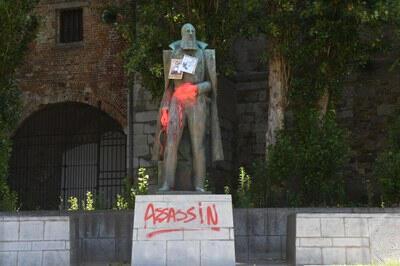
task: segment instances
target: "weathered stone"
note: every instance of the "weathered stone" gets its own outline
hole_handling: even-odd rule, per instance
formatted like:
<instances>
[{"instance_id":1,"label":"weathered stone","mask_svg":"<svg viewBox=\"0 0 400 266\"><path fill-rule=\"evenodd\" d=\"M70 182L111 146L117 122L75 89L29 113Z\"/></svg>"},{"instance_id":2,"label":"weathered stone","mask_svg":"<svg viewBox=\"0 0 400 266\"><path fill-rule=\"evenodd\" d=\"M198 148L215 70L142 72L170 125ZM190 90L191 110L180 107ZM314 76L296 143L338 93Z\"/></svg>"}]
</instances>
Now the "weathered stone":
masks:
<instances>
[{"instance_id":1,"label":"weathered stone","mask_svg":"<svg viewBox=\"0 0 400 266\"><path fill-rule=\"evenodd\" d=\"M321 235L321 230L320 219L318 218L297 218L296 223L296 236L299 237L320 237Z\"/></svg>"},{"instance_id":2,"label":"weathered stone","mask_svg":"<svg viewBox=\"0 0 400 266\"><path fill-rule=\"evenodd\" d=\"M70 235L69 234L69 222L50 221L46 221L45 223L44 240L69 240Z\"/></svg>"},{"instance_id":3,"label":"weathered stone","mask_svg":"<svg viewBox=\"0 0 400 266\"><path fill-rule=\"evenodd\" d=\"M0 265L15 266L17 266L18 258L17 259L18 252L4 252L0 251Z\"/></svg>"},{"instance_id":4,"label":"weathered stone","mask_svg":"<svg viewBox=\"0 0 400 266\"><path fill-rule=\"evenodd\" d=\"M273 259L280 260L282 255L282 246L281 239L282 241L282 236L267 236L266 241L266 255L265 253L263 259L267 259L269 258Z\"/></svg>"},{"instance_id":5,"label":"weathered stone","mask_svg":"<svg viewBox=\"0 0 400 266\"><path fill-rule=\"evenodd\" d=\"M253 236L261 235L265 235L265 210L263 209L248 209L248 214L247 212L248 217L247 219L248 225L248 229L249 235L255 235Z\"/></svg>"},{"instance_id":6,"label":"weathered stone","mask_svg":"<svg viewBox=\"0 0 400 266\"><path fill-rule=\"evenodd\" d=\"M42 266L42 252L38 251L26 251L24 252L18 252L18 265L23 266Z\"/></svg>"},{"instance_id":7,"label":"weathered stone","mask_svg":"<svg viewBox=\"0 0 400 266\"><path fill-rule=\"evenodd\" d=\"M137 156L145 156L149 154L150 150L149 149L149 145L148 147L147 143L143 143L139 145L136 145L134 148L134 155ZM146 140L147 142L147 137Z\"/></svg>"},{"instance_id":8,"label":"weathered stone","mask_svg":"<svg viewBox=\"0 0 400 266\"><path fill-rule=\"evenodd\" d=\"M165 241L141 241L143 242L134 241L132 245L132 258L131 265L148 266L165 266L167 261L166 260L167 256L166 252L166 248L167 242Z\"/></svg>"},{"instance_id":9,"label":"weathered stone","mask_svg":"<svg viewBox=\"0 0 400 266\"><path fill-rule=\"evenodd\" d=\"M10 242L9 241L5 242L0 242L0 251L22 251L31 250L31 242L14 241Z\"/></svg>"},{"instance_id":10,"label":"weathered stone","mask_svg":"<svg viewBox=\"0 0 400 266\"><path fill-rule=\"evenodd\" d=\"M147 135L136 135L135 133L134 139L134 143L135 147L139 145L146 145L147 143Z\"/></svg>"},{"instance_id":11,"label":"weathered stone","mask_svg":"<svg viewBox=\"0 0 400 266\"><path fill-rule=\"evenodd\" d=\"M167 265L187 265L200 266L200 241L167 241Z\"/></svg>"},{"instance_id":12,"label":"weathered stone","mask_svg":"<svg viewBox=\"0 0 400 266\"><path fill-rule=\"evenodd\" d=\"M0 222L0 241L7 241L18 240L19 223L17 222L13 222L9 221L11 222Z\"/></svg>"},{"instance_id":13,"label":"weathered stone","mask_svg":"<svg viewBox=\"0 0 400 266\"><path fill-rule=\"evenodd\" d=\"M298 244L302 247L322 247L320 246L327 247L332 246L332 239L330 238L325 238L309 237L311 238L306 237L304 238L299 238L300 244Z\"/></svg>"},{"instance_id":14,"label":"weathered stone","mask_svg":"<svg viewBox=\"0 0 400 266\"><path fill-rule=\"evenodd\" d=\"M247 215L248 209L234 209L233 212L233 220L235 223L235 235L238 236L244 236L248 235L247 230L248 226L247 225L247 220L248 216Z\"/></svg>"},{"instance_id":15,"label":"weathered stone","mask_svg":"<svg viewBox=\"0 0 400 266\"><path fill-rule=\"evenodd\" d=\"M346 248L346 263L349 264L369 264L371 263L370 250L367 248Z\"/></svg>"},{"instance_id":16,"label":"weathered stone","mask_svg":"<svg viewBox=\"0 0 400 266\"><path fill-rule=\"evenodd\" d=\"M139 112L135 114L135 118L137 122L146 122L155 121L157 119L158 113L157 111L147 111L143 112Z\"/></svg>"},{"instance_id":17,"label":"weathered stone","mask_svg":"<svg viewBox=\"0 0 400 266\"><path fill-rule=\"evenodd\" d=\"M369 236L368 224L368 220L367 219L357 218L351 219L353 218L345 218L344 222L345 224L345 232L346 236L362 237Z\"/></svg>"},{"instance_id":18,"label":"weathered stone","mask_svg":"<svg viewBox=\"0 0 400 266\"><path fill-rule=\"evenodd\" d=\"M69 266L70 264L70 253L67 251L44 251L43 254L43 266L52 266L56 265L65 266Z\"/></svg>"},{"instance_id":19,"label":"weathered stone","mask_svg":"<svg viewBox=\"0 0 400 266\"><path fill-rule=\"evenodd\" d=\"M235 251L237 260L240 262L248 261L249 257L249 238L245 236L236 236L235 243Z\"/></svg>"},{"instance_id":20,"label":"weathered stone","mask_svg":"<svg viewBox=\"0 0 400 266\"><path fill-rule=\"evenodd\" d=\"M32 247L31 249L34 251L36 251L41 250L39 251L48 250L65 250L66 248L66 241L36 241L31 243ZM69 244L69 241L68 242Z\"/></svg>"},{"instance_id":21,"label":"weathered stone","mask_svg":"<svg viewBox=\"0 0 400 266\"><path fill-rule=\"evenodd\" d=\"M84 253L91 257L87 258L88 259L93 262L114 261L115 259L115 239L112 238L108 239L107 238L103 239L99 238L100 239L84 239L83 242L83 247Z\"/></svg>"},{"instance_id":22,"label":"weathered stone","mask_svg":"<svg viewBox=\"0 0 400 266\"><path fill-rule=\"evenodd\" d=\"M367 238L351 238L347 237L345 238L333 238L331 239L334 247L368 247L369 245L369 239Z\"/></svg>"},{"instance_id":23,"label":"weathered stone","mask_svg":"<svg viewBox=\"0 0 400 266\"><path fill-rule=\"evenodd\" d=\"M234 245L233 241L201 241L201 265L214 266L219 266L223 265L230 266L235 266L235 254Z\"/></svg>"},{"instance_id":24,"label":"weathered stone","mask_svg":"<svg viewBox=\"0 0 400 266\"><path fill-rule=\"evenodd\" d=\"M346 252L345 248L322 248L322 260L324 265L342 265L346 264Z\"/></svg>"},{"instance_id":25,"label":"weathered stone","mask_svg":"<svg viewBox=\"0 0 400 266\"><path fill-rule=\"evenodd\" d=\"M135 123L133 128L135 136L138 135L140 135L144 133L144 130L145 124L141 123Z\"/></svg>"},{"instance_id":26,"label":"weathered stone","mask_svg":"<svg viewBox=\"0 0 400 266\"><path fill-rule=\"evenodd\" d=\"M314 265L318 264L322 264L322 259L321 248L307 247L308 248L297 247L296 250L296 264L301 264L299 265L306 264L314 264Z\"/></svg>"},{"instance_id":27,"label":"weathered stone","mask_svg":"<svg viewBox=\"0 0 400 266\"><path fill-rule=\"evenodd\" d=\"M44 238L44 222L40 221L21 221L20 224L20 230L19 235L20 233L19 239L22 240L43 240Z\"/></svg>"},{"instance_id":28,"label":"weathered stone","mask_svg":"<svg viewBox=\"0 0 400 266\"><path fill-rule=\"evenodd\" d=\"M156 125L154 124L146 124L144 127L144 133L149 134L154 134L156 131Z\"/></svg>"},{"instance_id":29,"label":"weathered stone","mask_svg":"<svg viewBox=\"0 0 400 266\"><path fill-rule=\"evenodd\" d=\"M323 237L334 237L345 236L344 229L344 222L343 218L321 218L321 233Z\"/></svg>"}]
</instances>

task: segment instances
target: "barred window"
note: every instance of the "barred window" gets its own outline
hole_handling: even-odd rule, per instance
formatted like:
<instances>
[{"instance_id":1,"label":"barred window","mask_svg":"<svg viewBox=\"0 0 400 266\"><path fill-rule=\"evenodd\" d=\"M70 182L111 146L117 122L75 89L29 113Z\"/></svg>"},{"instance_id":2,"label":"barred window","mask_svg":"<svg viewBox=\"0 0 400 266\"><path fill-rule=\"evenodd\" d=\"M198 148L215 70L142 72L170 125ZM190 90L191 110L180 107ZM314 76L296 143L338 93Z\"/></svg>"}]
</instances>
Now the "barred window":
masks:
<instances>
[{"instance_id":1,"label":"barred window","mask_svg":"<svg viewBox=\"0 0 400 266\"><path fill-rule=\"evenodd\" d=\"M60 11L60 42L65 43L78 42L83 40L83 30L82 9L80 8L78 9L68 9Z\"/></svg>"}]
</instances>

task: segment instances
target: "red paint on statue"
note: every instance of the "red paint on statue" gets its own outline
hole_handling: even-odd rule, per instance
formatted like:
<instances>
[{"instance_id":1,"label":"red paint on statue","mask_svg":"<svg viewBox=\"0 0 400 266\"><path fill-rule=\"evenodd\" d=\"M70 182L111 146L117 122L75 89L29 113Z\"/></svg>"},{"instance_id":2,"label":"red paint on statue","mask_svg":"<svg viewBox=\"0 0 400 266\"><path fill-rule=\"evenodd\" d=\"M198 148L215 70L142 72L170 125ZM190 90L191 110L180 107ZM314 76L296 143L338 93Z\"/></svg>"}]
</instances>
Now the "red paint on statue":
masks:
<instances>
[{"instance_id":1,"label":"red paint on statue","mask_svg":"<svg viewBox=\"0 0 400 266\"><path fill-rule=\"evenodd\" d=\"M178 106L179 125L181 129L183 126L183 115L185 106L192 105L195 103L198 94L198 90L197 86L191 83L184 83L176 88L173 97L177 99L178 105Z\"/></svg>"},{"instance_id":2,"label":"red paint on statue","mask_svg":"<svg viewBox=\"0 0 400 266\"><path fill-rule=\"evenodd\" d=\"M197 86L191 83L184 83L176 88L174 93L173 96L177 99L179 103L181 103L185 105L189 104L194 104L197 96L198 94L198 90Z\"/></svg>"},{"instance_id":3,"label":"red paint on statue","mask_svg":"<svg viewBox=\"0 0 400 266\"><path fill-rule=\"evenodd\" d=\"M168 109L166 108L162 108L161 111L161 117L160 121L163 129L167 129L168 128L169 116Z\"/></svg>"}]
</instances>

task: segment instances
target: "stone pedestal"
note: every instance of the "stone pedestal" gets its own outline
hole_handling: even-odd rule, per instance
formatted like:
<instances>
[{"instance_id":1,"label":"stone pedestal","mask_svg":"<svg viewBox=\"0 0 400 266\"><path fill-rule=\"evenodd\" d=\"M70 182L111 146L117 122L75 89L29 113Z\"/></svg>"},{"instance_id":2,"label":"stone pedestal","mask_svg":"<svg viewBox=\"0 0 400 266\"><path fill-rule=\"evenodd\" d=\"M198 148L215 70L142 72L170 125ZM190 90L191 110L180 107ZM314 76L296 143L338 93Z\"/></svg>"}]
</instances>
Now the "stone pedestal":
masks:
<instances>
[{"instance_id":1,"label":"stone pedestal","mask_svg":"<svg viewBox=\"0 0 400 266\"><path fill-rule=\"evenodd\" d=\"M215 265L234 266L235 260L233 218L231 196L227 195L155 195L137 196L136 200L133 230L132 265L139 266L149 265L154 266L180 266L184 265L197 266L211 266Z\"/></svg>"}]
</instances>

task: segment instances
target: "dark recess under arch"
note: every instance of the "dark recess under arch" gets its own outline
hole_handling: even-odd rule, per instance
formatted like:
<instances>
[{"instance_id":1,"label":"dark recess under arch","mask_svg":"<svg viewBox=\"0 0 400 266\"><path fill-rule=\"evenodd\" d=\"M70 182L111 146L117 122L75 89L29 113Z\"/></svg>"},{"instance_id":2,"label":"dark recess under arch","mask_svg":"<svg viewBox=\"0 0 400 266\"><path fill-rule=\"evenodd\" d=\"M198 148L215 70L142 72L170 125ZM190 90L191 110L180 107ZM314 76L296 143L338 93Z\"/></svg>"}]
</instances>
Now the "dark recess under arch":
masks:
<instances>
[{"instance_id":1,"label":"dark recess under arch","mask_svg":"<svg viewBox=\"0 0 400 266\"><path fill-rule=\"evenodd\" d=\"M78 197L80 205L87 191L91 191L95 195L98 208L109 208L113 207L117 193L121 193L123 188L123 181L126 175L126 136L118 122L102 111L94 107L79 103L67 102L63 103L51 104L36 112L26 119L15 133L13 137L13 149L10 162L9 180L11 187L17 192L22 210L34 210L38 209L45 210L64 209L68 207L68 197L73 196Z\"/></svg>"}]
</instances>

